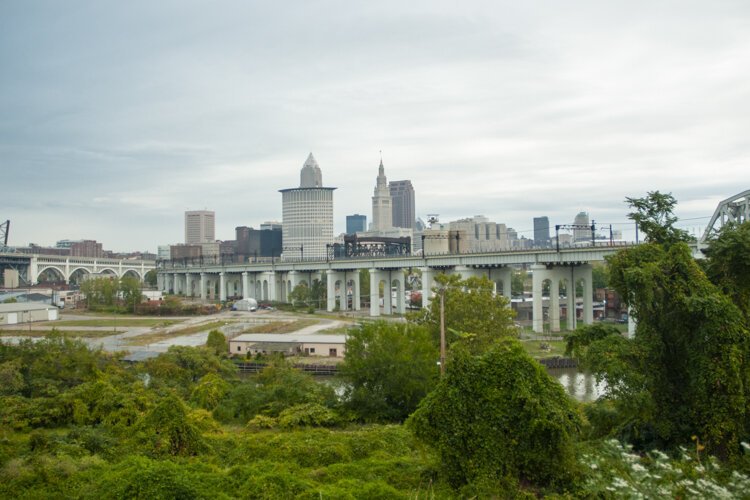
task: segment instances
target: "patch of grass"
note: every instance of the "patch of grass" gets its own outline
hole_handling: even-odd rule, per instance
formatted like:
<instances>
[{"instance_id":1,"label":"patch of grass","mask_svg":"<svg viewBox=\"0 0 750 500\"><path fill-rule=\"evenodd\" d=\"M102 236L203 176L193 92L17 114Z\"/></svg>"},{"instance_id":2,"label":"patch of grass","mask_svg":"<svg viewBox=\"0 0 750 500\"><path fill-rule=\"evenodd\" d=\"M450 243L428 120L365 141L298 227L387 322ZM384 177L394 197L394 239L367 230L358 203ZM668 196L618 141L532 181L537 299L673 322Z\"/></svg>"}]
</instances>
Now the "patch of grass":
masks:
<instances>
[{"instance_id":1,"label":"patch of grass","mask_svg":"<svg viewBox=\"0 0 750 500\"><path fill-rule=\"evenodd\" d=\"M63 320L54 322L56 326L77 327L81 326L92 327L147 327L167 327L181 322L181 320L166 320L158 318L121 318L113 319L111 316L107 318L103 317L93 318L89 320Z\"/></svg>"},{"instance_id":2,"label":"patch of grass","mask_svg":"<svg viewBox=\"0 0 750 500\"><path fill-rule=\"evenodd\" d=\"M232 321L220 320L201 324L177 330L166 332L158 332L136 336L129 339L128 340L129 345L146 345L158 342L166 339L217 329Z\"/></svg>"},{"instance_id":3,"label":"patch of grass","mask_svg":"<svg viewBox=\"0 0 750 500\"><path fill-rule=\"evenodd\" d=\"M311 319L299 319L301 320L290 321L274 321L267 323L256 325L242 331L242 333L288 333L295 332L301 329L318 323L318 321Z\"/></svg>"},{"instance_id":4,"label":"patch of grass","mask_svg":"<svg viewBox=\"0 0 750 500\"><path fill-rule=\"evenodd\" d=\"M536 359L541 359L555 357L563 357L564 355L566 342L561 340L545 340L526 340L522 341L522 344L527 353ZM545 343L549 348L548 350L543 347Z\"/></svg>"},{"instance_id":5,"label":"patch of grass","mask_svg":"<svg viewBox=\"0 0 750 500\"><path fill-rule=\"evenodd\" d=\"M114 331L110 330L57 330L55 331L65 337L76 338L97 338L104 337L120 333L123 333L123 330ZM31 337L45 337L51 334L52 330L6 330L0 331L0 337L14 336Z\"/></svg>"},{"instance_id":6,"label":"patch of grass","mask_svg":"<svg viewBox=\"0 0 750 500\"><path fill-rule=\"evenodd\" d=\"M355 326L355 323L348 323L346 324L337 326L322 330L317 333L326 334L346 334L349 330Z\"/></svg>"}]
</instances>

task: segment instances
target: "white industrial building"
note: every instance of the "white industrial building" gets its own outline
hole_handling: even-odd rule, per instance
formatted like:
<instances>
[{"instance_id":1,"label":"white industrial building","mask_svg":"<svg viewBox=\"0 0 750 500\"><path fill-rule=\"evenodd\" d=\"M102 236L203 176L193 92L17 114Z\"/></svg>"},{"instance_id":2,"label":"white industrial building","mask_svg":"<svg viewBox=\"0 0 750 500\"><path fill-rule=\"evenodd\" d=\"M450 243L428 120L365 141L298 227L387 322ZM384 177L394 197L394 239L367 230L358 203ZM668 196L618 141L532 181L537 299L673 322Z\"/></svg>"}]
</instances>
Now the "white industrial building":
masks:
<instances>
[{"instance_id":1,"label":"white industrial building","mask_svg":"<svg viewBox=\"0 0 750 500\"><path fill-rule=\"evenodd\" d=\"M345 354L346 335L326 334L309 335L289 334L242 334L229 341L230 355L264 354L281 353L285 355L306 355L324 357L335 357L342 358Z\"/></svg>"},{"instance_id":2,"label":"white industrial building","mask_svg":"<svg viewBox=\"0 0 750 500\"><path fill-rule=\"evenodd\" d=\"M21 302L17 303L0 304L0 325L10 325L40 321L50 321L58 319L58 308L54 305L26 302Z\"/></svg>"}]
</instances>

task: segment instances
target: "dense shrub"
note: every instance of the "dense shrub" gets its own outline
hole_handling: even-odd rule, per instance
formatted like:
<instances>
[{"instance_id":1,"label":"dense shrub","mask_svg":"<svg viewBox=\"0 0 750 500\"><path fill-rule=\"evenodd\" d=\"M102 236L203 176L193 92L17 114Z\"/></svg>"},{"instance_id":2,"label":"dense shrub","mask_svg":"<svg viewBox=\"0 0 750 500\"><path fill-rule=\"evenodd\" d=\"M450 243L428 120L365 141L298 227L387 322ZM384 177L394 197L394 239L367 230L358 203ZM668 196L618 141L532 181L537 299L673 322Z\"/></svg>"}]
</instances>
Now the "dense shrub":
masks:
<instances>
[{"instance_id":1,"label":"dense shrub","mask_svg":"<svg viewBox=\"0 0 750 500\"><path fill-rule=\"evenodd\" d=\"M583 420L561 386L547 374L544 368L526 354L519 342L510 339L497 345L482 356L473 356L466 350L455 347L445 375L432 393L425 398L407 423L418 437L436 449L442 460L446 477L456 487L479 480L512 485L516 480L542 486L566 487L572 484L575 469L574 438Z\"/></svg>"}]
</instances>

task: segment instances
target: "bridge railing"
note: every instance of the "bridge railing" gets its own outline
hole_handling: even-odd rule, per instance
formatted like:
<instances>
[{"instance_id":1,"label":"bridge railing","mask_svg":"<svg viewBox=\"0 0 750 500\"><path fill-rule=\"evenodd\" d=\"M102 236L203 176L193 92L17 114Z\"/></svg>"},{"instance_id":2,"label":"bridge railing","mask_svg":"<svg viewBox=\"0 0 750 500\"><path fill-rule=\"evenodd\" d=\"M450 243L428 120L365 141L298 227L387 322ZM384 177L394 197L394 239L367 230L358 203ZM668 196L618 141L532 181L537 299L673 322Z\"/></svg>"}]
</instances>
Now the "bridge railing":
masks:
<instances>
[{"instance_id":1,"label":"bridge railing","mask_svg":"<svg viewBox=\"0 0 750 500\"><path fill-rule=\"evenodd\" d=\"M461 252L447 252L439 253L431 252L425 255L420 252L411 254L381 255L330 256L326 260L318 257L289 257L282 259L278 257L269 257L254 259L244 262L240 262L228 256L223 258L219 256L163 260L157 261L157 269L163 270L199 268L209 266L225 266L255 264L276 264L333 262L409 258L426 258L473 255L511 255L527 253L542 253L557 252L555 245L550 247L502 250L467 249ZM635 245L636 242L618 240L614 241L602 241L579 243L572 245L560 245L560 252L596 248L623 248Z\"/></svg>"}]
</instances>

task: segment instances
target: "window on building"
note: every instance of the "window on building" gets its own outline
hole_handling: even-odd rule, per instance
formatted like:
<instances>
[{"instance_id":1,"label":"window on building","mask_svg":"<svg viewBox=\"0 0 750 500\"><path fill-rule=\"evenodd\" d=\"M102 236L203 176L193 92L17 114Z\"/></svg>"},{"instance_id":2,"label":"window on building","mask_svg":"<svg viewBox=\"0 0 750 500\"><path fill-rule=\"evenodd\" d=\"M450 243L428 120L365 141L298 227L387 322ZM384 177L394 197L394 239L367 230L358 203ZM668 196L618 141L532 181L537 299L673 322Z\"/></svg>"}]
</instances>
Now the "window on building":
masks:
<instances>
[{"instance_id":1,"label":"window on building","mask_svg":"<svg viewBox=\"0 0 750 500\"><path fill-rule=\"evenodd\" d=\"M309 350L310 353L315 353L315 348L313 347L312 346Z\"/></svg>"}]
</instances>

